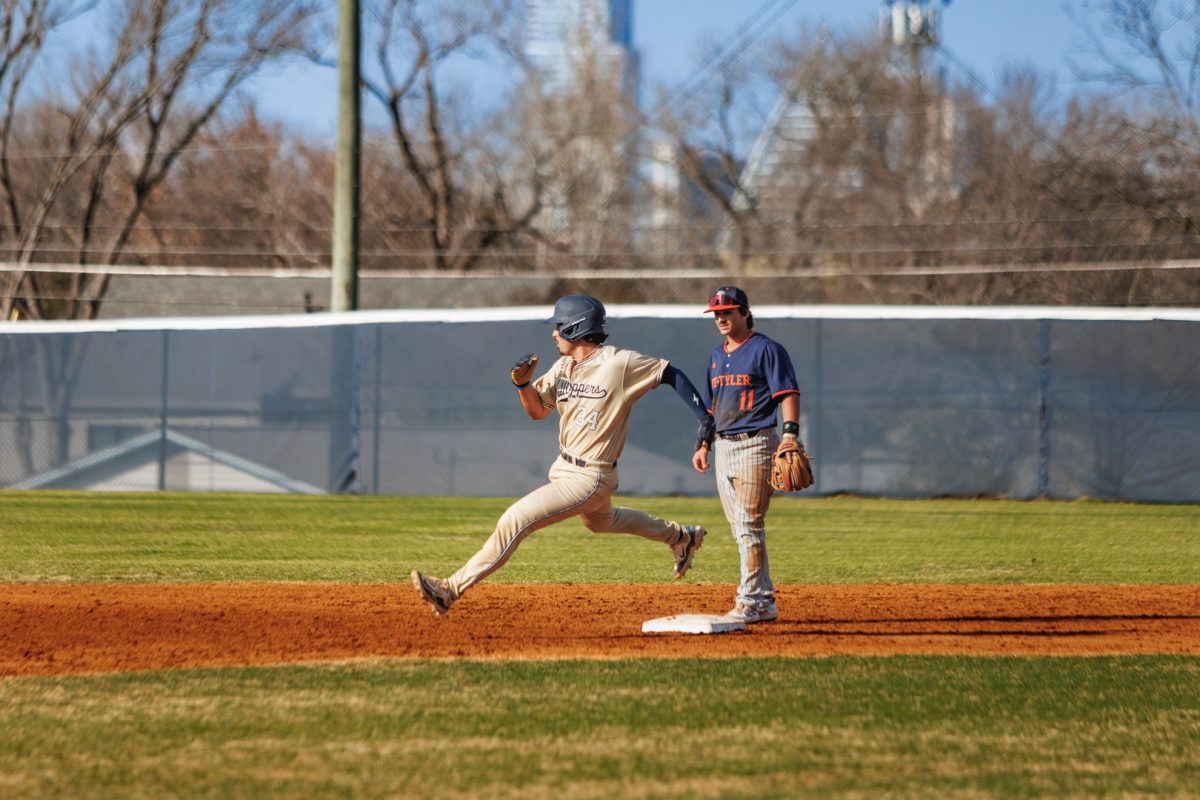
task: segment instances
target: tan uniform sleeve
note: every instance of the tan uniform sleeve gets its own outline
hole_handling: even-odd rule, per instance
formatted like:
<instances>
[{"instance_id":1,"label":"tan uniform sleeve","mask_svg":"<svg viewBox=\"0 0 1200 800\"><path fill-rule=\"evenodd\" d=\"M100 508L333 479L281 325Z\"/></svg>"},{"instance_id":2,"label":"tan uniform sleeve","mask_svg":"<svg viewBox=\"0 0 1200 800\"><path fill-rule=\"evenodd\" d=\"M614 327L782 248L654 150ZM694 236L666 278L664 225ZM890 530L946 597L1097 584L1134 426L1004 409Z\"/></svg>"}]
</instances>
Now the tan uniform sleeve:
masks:
<instances>
[{"instance_id":1,"label":"tan uniform sleeve","mask_svg":"<svg viewBox=\"0 0 1200 800\"><path fill-rule=\"evenodd\" d=\"M531 385L541 399L542 404L548 408L555 408L557 403L556 382L559 369L559 365L557 361L547 372L533 381Z\"/></svg>"},{"instance_id":2,"label":"tan uniform sleeve","mask_svg":"<svg viewBox=\"0 0 1200 800\"><path fill-rule=\"evenodd\" d=\"M627 359L624 372L625 395L630 402L634 401L661 383L662 376L669 362L664 359L649 357L633 351L626 351Z\"/></svg>"}]
</instances>

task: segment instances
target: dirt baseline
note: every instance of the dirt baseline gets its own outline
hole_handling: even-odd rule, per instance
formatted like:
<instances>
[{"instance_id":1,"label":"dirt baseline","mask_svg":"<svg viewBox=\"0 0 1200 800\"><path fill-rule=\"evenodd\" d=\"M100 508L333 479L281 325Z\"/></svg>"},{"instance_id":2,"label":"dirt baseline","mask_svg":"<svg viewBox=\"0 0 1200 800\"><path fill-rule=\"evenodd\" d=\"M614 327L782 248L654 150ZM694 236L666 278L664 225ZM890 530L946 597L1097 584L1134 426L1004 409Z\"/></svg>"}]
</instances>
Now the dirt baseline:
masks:
<instances>
[{"instance_id":1,"label":"dirt baseline","mask_svg":"<svg viewBox=\"0 0 1200 800\"><path fill-rule=\"evenodd\" d=\"M781 619L739 632L719 635L641 634L643 620L680 613L724 613L735 588L724 584L665 585L485 584L474 588L447 617L436 618L408 584L217 583L213 584L0 584L0 676L87 673L204 666L270 664L382 657L565 658L803 656L842 654L964 654L1055 655L1154 653L1200 654L1200 585L793 585L776 587Z\"/></svg>"}]
</instances>

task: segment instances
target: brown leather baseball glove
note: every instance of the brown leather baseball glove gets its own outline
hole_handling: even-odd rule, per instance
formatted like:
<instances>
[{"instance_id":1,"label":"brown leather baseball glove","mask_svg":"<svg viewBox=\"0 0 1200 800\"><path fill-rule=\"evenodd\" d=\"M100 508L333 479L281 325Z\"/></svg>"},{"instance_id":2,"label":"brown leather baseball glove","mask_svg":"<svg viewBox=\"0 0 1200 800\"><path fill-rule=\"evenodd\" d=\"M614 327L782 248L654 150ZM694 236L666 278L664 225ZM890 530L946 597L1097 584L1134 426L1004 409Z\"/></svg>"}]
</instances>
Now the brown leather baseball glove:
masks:
<instances>
[{"instance_id":1,"label":"brown leather baseball glove","mask_svg":"<svg viewBox=\"0 0 1200 800\"><path fill-rule=\"evenodd\" d=\"M771 484L776 491L789 492L802 490L812 485L814 481L810 456L806 451L802 442L793 436L788 435L782 439L773 457Z\"/></svg>"}]
</instances>

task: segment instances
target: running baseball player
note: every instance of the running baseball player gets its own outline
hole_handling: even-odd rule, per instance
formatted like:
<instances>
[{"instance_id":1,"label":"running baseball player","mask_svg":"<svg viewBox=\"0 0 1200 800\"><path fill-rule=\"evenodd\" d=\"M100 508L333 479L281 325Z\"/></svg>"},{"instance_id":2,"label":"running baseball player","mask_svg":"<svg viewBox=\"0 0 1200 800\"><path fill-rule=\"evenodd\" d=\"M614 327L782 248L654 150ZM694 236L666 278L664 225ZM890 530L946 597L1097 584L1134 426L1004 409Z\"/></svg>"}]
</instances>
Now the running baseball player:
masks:
<instances>
[{"instance_id":1,"label":"running baseball player","mask_svg":"<svg viewBox=\"0 0 1200 800\"><path fill-rule=\"evenodd\" d=\"M510 371L521 405L531 419L541 420L557 409L559 416L559 452L549 472L549 483L526 495L508 508L481 549L448 579L435 578L414 570L411 575L412 584L438 615L446 614L466 591L504 565L529 533L577 515L590 531L630 533L663 543L673 552L675 580L685 576L706 534L704 527L659 519L638 510L613 506L611 500L618 484L617 462L626 440L630 413L637 400L659 384L671 385L702 423L711 425L711 417L690 379L666 361L607 345L606 312L600 301L588 295L569 295L559 299L548 322L555 325L552 336L560 356L548 372L533 380L538 357L532 353L519 360Z\"/></svg>"},{"instance_id":2,"label":"running baseball player","mask_svg":"<svg viewBox=\"0 0 1200 800\"><path fill-rule=\"evenodd\" d=\"M713 415L714 427L706 428L702 422L692 466L701 473L708 470L710 447L713 452L718 493L740 553L740 580L730 617L750 624L778 619L778 612L769 571L765 532L765 517L772 494L772 471L777 452L804 452L799 442L799 388L786 348L755 330L746 292L735 286L722 286L710 297L705 313L713 313L716 328L725 340L712 351L703 392L705 404ZM777 410L783 411L783 441L777 434Z\"/></svg>"}]
</instances>

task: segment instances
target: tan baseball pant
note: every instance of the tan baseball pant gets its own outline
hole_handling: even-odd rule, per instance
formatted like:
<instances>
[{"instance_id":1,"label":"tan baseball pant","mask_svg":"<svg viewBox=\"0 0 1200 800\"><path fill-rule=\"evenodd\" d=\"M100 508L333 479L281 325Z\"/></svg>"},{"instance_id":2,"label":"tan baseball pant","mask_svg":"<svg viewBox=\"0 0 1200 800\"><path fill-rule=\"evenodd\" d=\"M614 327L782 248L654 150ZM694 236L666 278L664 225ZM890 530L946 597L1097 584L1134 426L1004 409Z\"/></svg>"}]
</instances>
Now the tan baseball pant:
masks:
<instances>
[{"instance_id":1,"label":"tan baseball pant","mask_svg":"<svg viewBox=\"0 0 1200 800\"><path fill-rule=\"evenodd\" d=\"M589 530L596 533L626 533L640 536L672 546L681 543L686 534L682 526L674 521L663 520L635 509L614 507L610 501L618 485L618 475L613 467L579 467L557 459L549 472L549 483L531 492L510 506L498 521L494 531L478 552L461 568L447 580L455 599L504 565L527 536L537 530L577 515Z\"/></svg>"}]
</instances>

